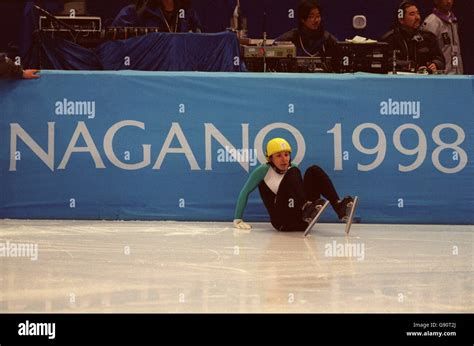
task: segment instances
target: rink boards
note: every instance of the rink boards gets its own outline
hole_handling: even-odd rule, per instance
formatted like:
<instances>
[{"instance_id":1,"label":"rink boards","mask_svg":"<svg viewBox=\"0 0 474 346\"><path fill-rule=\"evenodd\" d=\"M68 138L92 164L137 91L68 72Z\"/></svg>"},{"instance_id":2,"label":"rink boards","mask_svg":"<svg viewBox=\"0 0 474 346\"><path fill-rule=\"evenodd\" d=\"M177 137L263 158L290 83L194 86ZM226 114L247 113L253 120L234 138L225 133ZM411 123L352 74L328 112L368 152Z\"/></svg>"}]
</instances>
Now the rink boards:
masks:
<instances>
[{"instance_id":1,"label":"rink boards","mask_svg":"<svg viewBox=\"0 0 474 346\"><path fill-rule=\"evenodd\" d=\"M41 79L34 81L0 81L0 218L30 218L227 221L232 219L238 195L250 172L264 160L264 143L274 137L286 137L294 149L293 159L304 170L312 164L320 165L329 173L340 195L359 195L360 201L357 215L366 223L474 224L473 178L474 117L473 78L469 76L409 76L272 74L103 72L74 72L44 71ZM248 221L266 221L268 217L256 190L251 196L244 217ZM329 209L322 221L335 221L336 215Z\"/></svg>"}]
</instances>

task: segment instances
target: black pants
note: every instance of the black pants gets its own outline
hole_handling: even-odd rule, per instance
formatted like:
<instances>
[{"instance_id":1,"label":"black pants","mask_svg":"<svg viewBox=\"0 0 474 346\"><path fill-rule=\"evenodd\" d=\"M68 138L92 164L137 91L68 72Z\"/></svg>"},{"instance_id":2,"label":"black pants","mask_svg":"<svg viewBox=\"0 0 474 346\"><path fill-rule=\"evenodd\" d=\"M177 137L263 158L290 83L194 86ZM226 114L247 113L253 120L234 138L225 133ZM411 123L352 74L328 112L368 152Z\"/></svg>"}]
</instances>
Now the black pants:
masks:
<instances>
[{"instance_id":1,"label":"black pants","mask_svg":"<svg viewBox=\"0 0 474 346\"><path fill-rule=\"evenodd\" d=\"M322 197L326 198L333 206L340 199L329 177L323 169L318 166L313 165L307 169L303 180L300 169L294 167L288 170L283 179L280 185L276 195L273 193L263 181L259 185L259 191L265 206L269 213L271 222L274 228L280 231L286 232L295 231L304 231L308 225L302 218L302 207L306 201L314 201Z\"/></svg>"}]
</instances>

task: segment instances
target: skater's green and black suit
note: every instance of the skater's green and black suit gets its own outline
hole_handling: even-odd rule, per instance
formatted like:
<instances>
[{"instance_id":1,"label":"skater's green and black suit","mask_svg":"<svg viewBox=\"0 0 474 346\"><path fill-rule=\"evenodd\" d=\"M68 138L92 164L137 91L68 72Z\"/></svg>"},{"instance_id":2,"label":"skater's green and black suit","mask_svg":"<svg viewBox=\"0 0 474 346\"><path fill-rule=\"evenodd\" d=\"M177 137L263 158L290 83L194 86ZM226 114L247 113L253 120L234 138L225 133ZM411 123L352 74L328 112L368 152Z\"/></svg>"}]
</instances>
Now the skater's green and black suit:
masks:
<instances>
[{"instance_id":1,"label":"skater's green and black suit","mask_svg":"<svg viewBox=\"0 0 474 346\"><path fill-rule=\"evenodd\" d=\"M268 171L272 168L270 164L263 164L257 168L252 172L240 193L235 212L234 219L242 219L243 214L248 201L249 194L258 187L260 194L265 206L269 213L272 225L279 231L304 231L309 224L302 220L302 207L306 201L314 201L318 199L322 196L330 201L331 205L334 207L339 199L338 195L329 177L322 168L316 166L312 166L307 169L303 179L299 168L294 163L284 174L284 176L279 185L276 194L266 184L265 179L269 173L275 174Z\"/></svg>"}]
</instances>

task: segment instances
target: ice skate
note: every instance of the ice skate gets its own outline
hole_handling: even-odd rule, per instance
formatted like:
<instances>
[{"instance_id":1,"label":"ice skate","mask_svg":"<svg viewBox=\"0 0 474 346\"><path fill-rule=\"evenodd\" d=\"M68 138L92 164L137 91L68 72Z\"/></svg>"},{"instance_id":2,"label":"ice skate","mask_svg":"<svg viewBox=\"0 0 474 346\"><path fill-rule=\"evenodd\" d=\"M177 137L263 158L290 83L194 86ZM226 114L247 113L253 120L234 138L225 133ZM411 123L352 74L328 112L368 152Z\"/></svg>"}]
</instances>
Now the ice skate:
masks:
<instances>
[{"instance_id":1,"label":"ice skate","mask_svg":"<svg viewBox=\"0 0 474 346\"><path fill-rule=\"evenodd\" d=\"M346 223L345 232L347 234L349 234L350 230L354 217L355 211L357 207L358 201L358 196L353 197L347 196L335 206L336 213L338 214L339 219Z\"/></svg>"},{"instance_id":2,"label":"ice skate","mask_svg":"<svg viewBox=\"0 0 474 346\"><path fill-rule=\"evenodd\" d=\"M314 202L307 202L303 209L303 221L308 222L308 226L304 233L305 238L317 222L326 208L329 204L329 202L322 199L319 199Z\"/></svg>"}]
</instances>

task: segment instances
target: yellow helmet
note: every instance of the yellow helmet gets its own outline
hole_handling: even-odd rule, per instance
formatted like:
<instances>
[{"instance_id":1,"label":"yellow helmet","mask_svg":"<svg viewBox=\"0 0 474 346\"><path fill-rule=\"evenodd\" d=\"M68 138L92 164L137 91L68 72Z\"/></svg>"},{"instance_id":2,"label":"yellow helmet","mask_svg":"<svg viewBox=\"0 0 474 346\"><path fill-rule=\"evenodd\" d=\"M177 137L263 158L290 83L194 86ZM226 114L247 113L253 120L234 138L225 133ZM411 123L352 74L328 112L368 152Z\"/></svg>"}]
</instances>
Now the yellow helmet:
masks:
<instances>
[{"instance_id":1,"label":"yellow helmet","mask_svg":"<svg viewBox=\"0 0 474 346\"><path fill-rule=\"evenodd\" d=\"M292 149L290 145L285 139L279 138L274 138L267 143L266 154L266 158L269 159L271 155L281 152L287 152L291 153Z\"/></svg>"}]
</instances>

